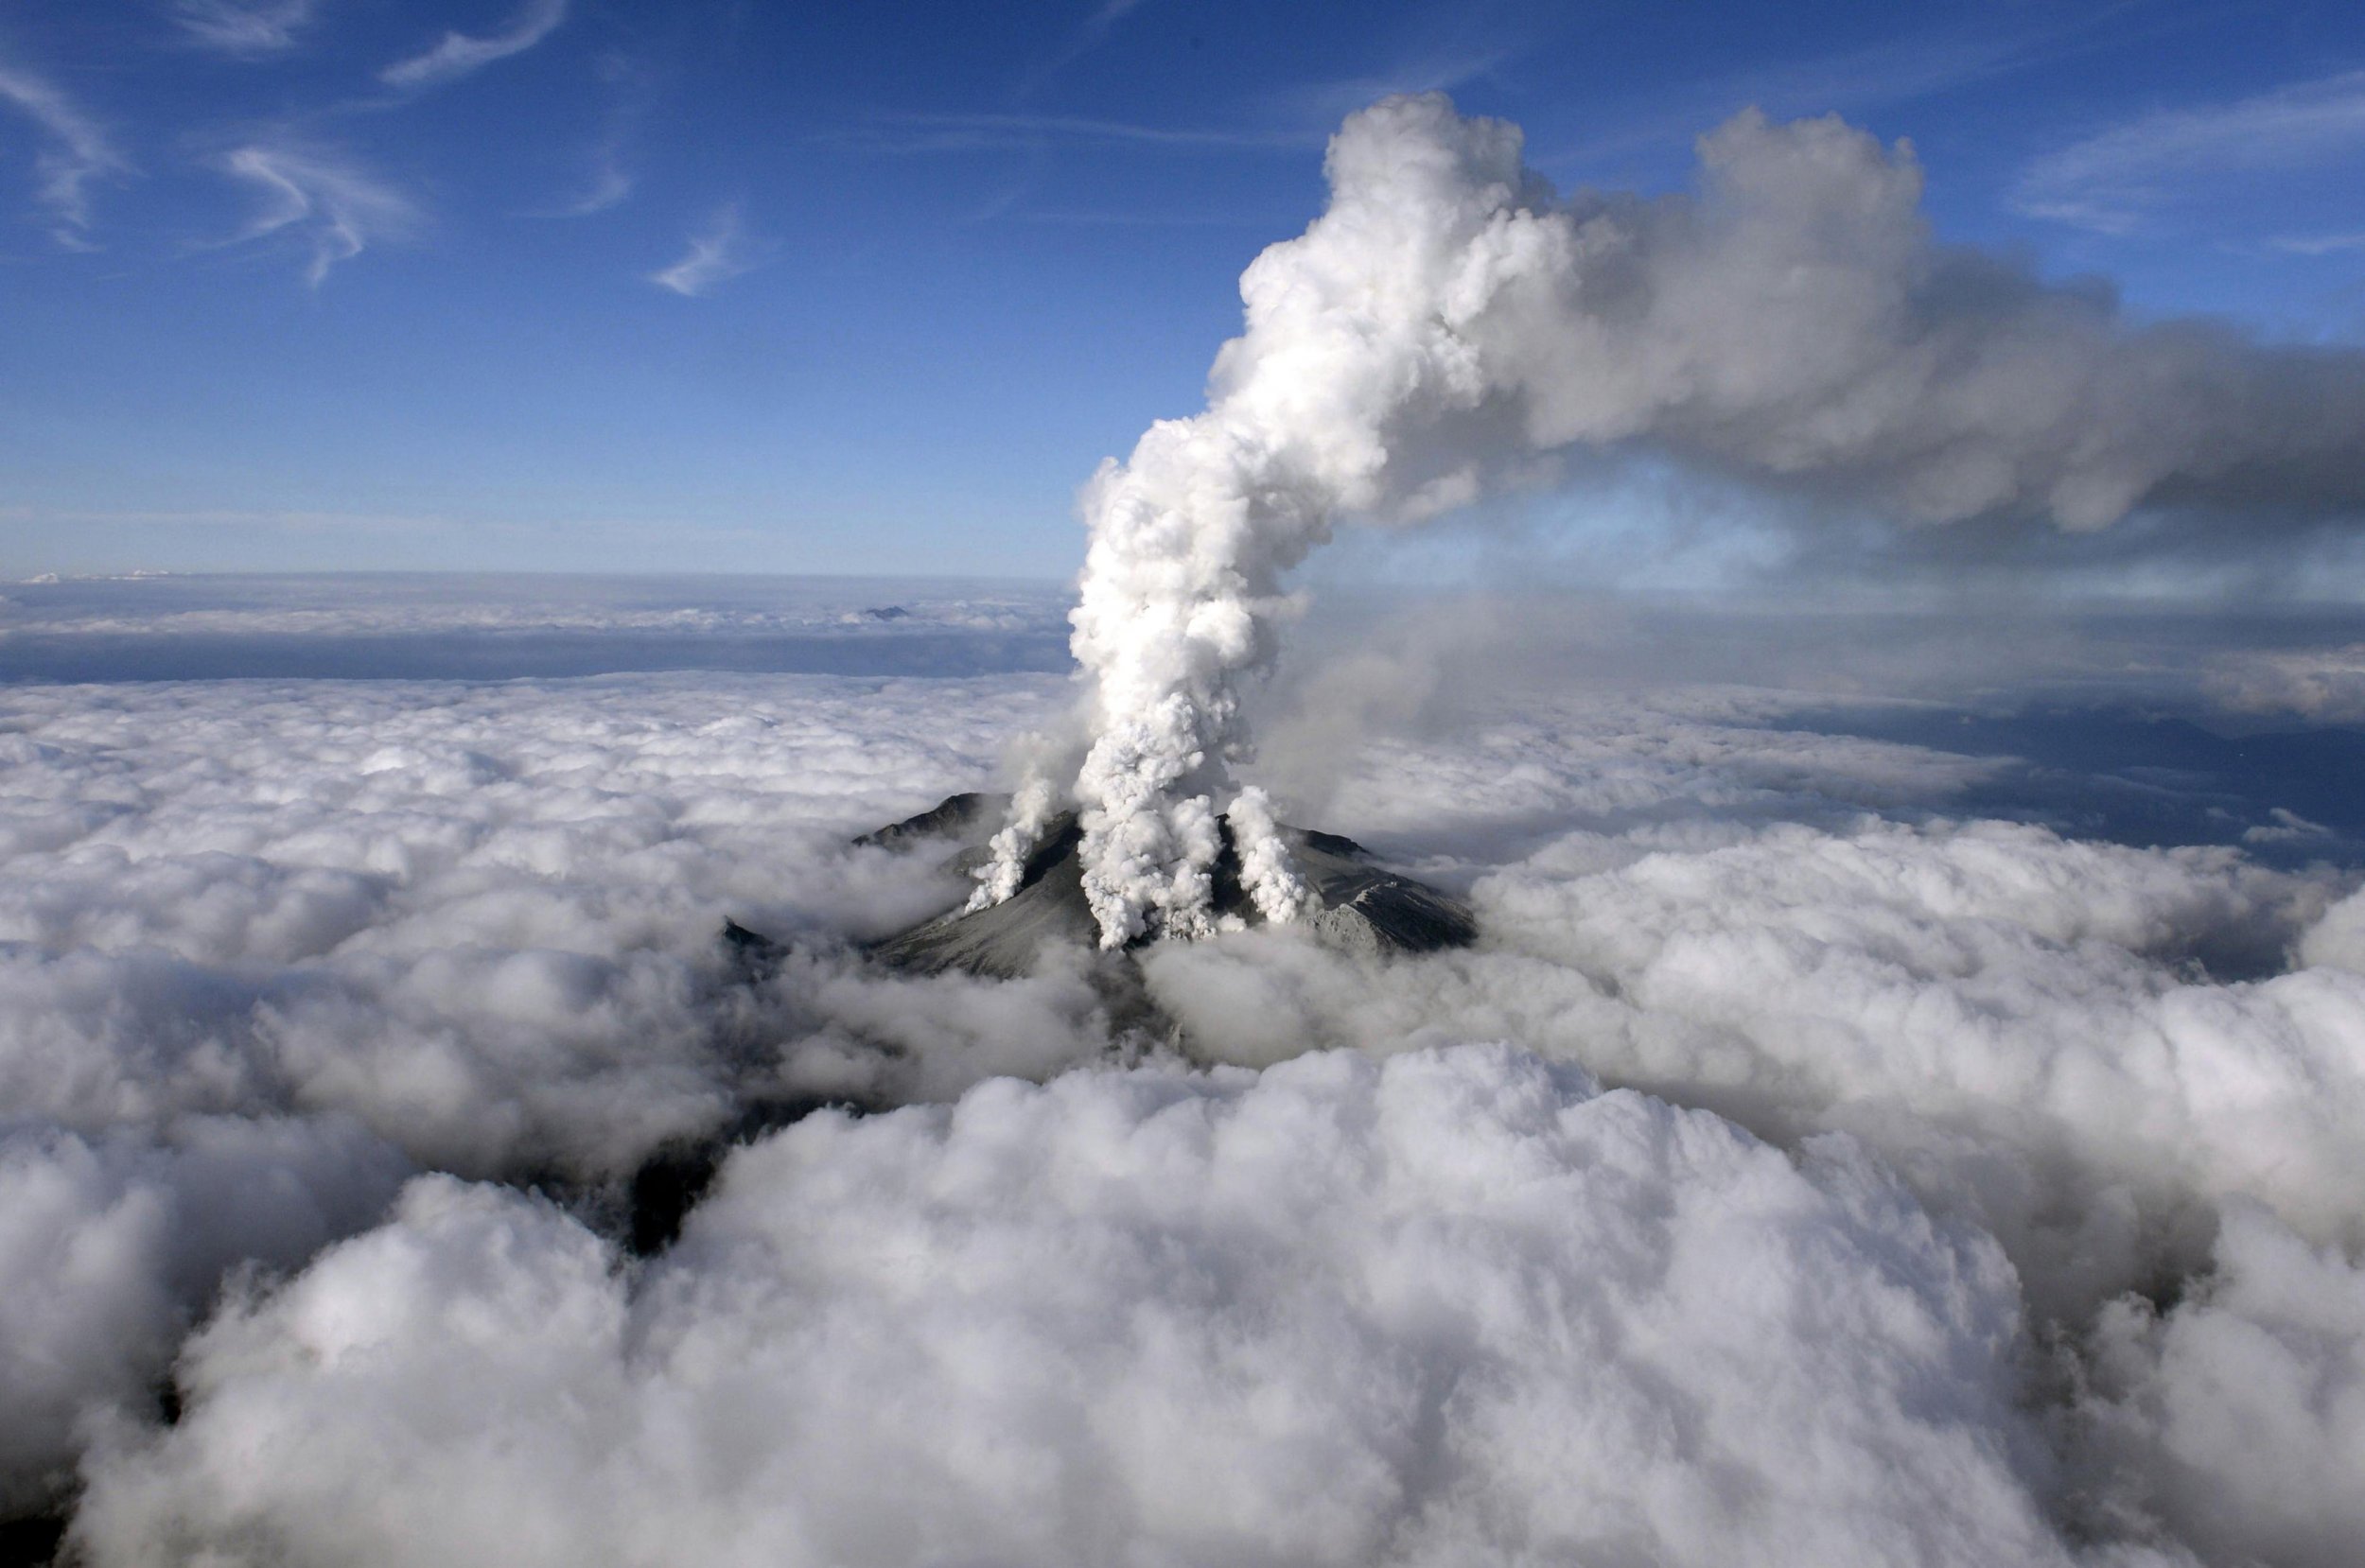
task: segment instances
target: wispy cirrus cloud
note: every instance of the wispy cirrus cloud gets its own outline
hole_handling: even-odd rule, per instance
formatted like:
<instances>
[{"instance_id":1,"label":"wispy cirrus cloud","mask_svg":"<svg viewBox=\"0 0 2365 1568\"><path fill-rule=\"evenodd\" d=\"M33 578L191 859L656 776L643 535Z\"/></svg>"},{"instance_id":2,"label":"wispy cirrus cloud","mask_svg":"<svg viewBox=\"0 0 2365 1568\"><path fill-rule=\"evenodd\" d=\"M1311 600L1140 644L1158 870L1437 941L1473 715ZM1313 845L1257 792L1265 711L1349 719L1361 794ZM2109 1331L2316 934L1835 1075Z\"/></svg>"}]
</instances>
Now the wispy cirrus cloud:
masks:
<instances>
[{"instance_id":1,"label":"wispy cirrus cloud","mask_svg":"<svg viewBox=\"0 0 2365 1568\"><path fill-rule=\"evenodd\" d=\"M690 237L688 253L673 265L650 274L647 281L687 298L699 298L721 283L743 274L761 264L762 257L753 252L743 233L743 211L736 201L719 209L706 228Z\"/></svg>"},{"instance_id":2,"label":"wispy cirrus cloud","mask_svg":"<svg viewBox=\"0 0 2365 1568\"><path fill-rule=\"evenodd\" d=\"M243 59L257 59L289 51L315 18L319 0L178 0L171 14L192 42L214 52Z\"/></svg>"},{"instance_id":3,"label":"wispy cirrus cloud","mask_svg":"<svg viewBox=\"0 0 2365 1568\"><path fill-rule=\"evenodd\" d=\"M639 182L630 155L655 95L650 73L642 63L621 53L608 55L598 61L595 69L609 96L603 131L590 147L583 177L561 198L534 209L528 216L551 218L581 218L606 211L630 199Z\"/></svg>"},{"instance_id":4,"label":"wispy cirrus cloud","mask_svg":"<svg viewBox=\"0 0 2365 1568\"><path fill-rule=\"evenodd\" d=\"M569 0L529 0L502 32L479 37L450 30L430 49L388 66L379 73L379 80L390 86L411 90L430 87L465 77L494 62L531 49L565 23Z\"/></svg>"},{"instance_id":5,"label":"wispy cirrus cloud","mask_svg":"<svg viewBox=\"0 0 2365 1568\"><path fill-rule=\"evenodd\" d=\"M1146 0L1103 0L1085 23L1082 35L1087 46L1104 38L1114 26L1144 4Z\"/></svg>"},{"instance_id":6,"label":"wispy cirrus cloud","mask_svg":"<svg viewBox=\"0 0 2365 1568\"><path fill-rule=\"evenodd\" d=\"M2309 167L2365 152L2365 69L2287 86L2225 104L2148 113L2049 153L2029 164L2013 189L2011 202L2022 213L2105 234L2128 234L2202 178Z\"/></svg>"},{"instance_id":7,"label":"wispy cirrus cloud","mask_svg":"<svg viewBox=\"0 0 2365 1568\"><path fill-rule=\"evenodd\" d=\"M1531 155L1548 173L1582 180L1598 177L1599 168L1638 153L1690 147L1704 129L1752 106L1782 119L1828 113L1855 113L1938 95L2059 58L2087 44L2087 35L2068 21L2008 29L1987 17L1978 27L1943 27L1831 52L1752 61L1747 67L1647 89L1595 104L1577 138Z\"/></svg>"},{"instance_id":8,"label":"wispy cirrus cloud","mask_svg":"<svg viewBox=\"0 0 2365 1568\"><path fill-rule=\"evenodd\" d=\"M460 526L452 517L431 514L397 514L274 508L237 508L103 509L0 506L0 521L40 522L76 528L151 527L252 529L289 531L381 532L443 531Z\"/></svg>"},{"instance_id":9,"label":"wispy cirrus cloud","mask_svg":"<svg viewBox=\"0 0 2365 1568\"><path fill-rule=\"evenodd\" d=\"M1024 100L1064 68L1099 46L1123 19L1142 6L1146 0L1103 0L1064 45L1030 71L1019 86L1017 96Z\"/></svg>"},{"instance_id":10,"label":"wispy cirrus cloud","mask_svg":"<svg viewBox=\"0 0 2365 1568\"><path fill-rule=\"evenodd\" d=\"M130 172L131 163L116 150L106 131L51 82L19 66L0 62L0 101L11 106L39 129L44 143L34 159L38 200L49 214L51 237L67 249L90 250L88 185L106 176Z\"/></svg>"},{"instance_id":11,"label":"wispy cirrus cloud","mask_svg":"<svg viewBox=\"0 0 2365 1568\"><path fill-rule=\"evenodd\" d=\"M247 244L274 235L299 235L310 250L305 276L308 285L319 287L335 266L360 253L374 239L404 237L418 228L423 216L412 200L342 155L318 148L281 144L247 144L221 156L217 164L224 172L254 186L264 200L256 217L222 245Z\"/></svg>"},{"instance_id":12,"label":"wispy cirrus cloud","mask_svg":"<svg viewBox=\"0 0 2365 1568\"><path fill-rule=\"evenodd\" d=\"M1354 76L1304 82L1270 96L1270 113L1278 121L1305 128L1305 134L1293 139L1321 145L1345 115L1390 95L1456 91L1498 70L1524 51L1515 43L1487 41L1465 46L1444 46L1405 56L1376 70Z\"/></svg>"},{"instance_id":13,"label":"wispy cirrus cloud","mask_svg":"<svg viewBox=\"0 0 2365 1568\"><path fill-rule=\"evenodd\" d=\"M591 175L571 197L534 215L553 218L577 218L590 216L615 207L629 198L638 184L635 175L622 164L617 148L604 143L595 152Z\"/></svg>"},{"instance_id":14,"label":"wispy cirrus cloud","mask_svg":"<svg viewBox=\"0 0 2365 1568\"><path fill-rule=\"evenodd\" d=\"M2365 251L2365 232L2340 234L2280 235L2267 241L2269 248L2285 253L2307 256L2319 256L2355 251Z\"/></svg>"},{"instance_id":15,"label":"wispy cirrus cloud","mask_svg":"<svg viewBox=\"0 0 2365 1568\"><path fill-rule=\"evenodd\" d=\"M852 139L897 152L933 152L1032 149L1062 142L1153 148L1258 150L1320 147L1327 132L1156 126L1091 117L1009 113L925 113L881 116L851 135Z\"/></svg>"}]
</instances>

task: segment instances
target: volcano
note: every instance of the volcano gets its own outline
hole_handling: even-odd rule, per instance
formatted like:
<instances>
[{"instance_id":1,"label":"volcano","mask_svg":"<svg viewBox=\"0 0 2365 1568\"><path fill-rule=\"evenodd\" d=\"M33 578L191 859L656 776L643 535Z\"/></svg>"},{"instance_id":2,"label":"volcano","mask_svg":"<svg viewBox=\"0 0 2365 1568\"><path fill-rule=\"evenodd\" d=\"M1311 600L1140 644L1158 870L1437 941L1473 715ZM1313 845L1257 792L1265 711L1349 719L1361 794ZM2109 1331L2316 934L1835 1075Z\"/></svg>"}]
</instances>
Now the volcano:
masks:
<instances>
[{"instance_id":1,"label":"volcano","mask_svg":"<svg viewBox=\"0 0 2365 1568\"><path fill-rule=\"evenodd\" d=\"M1001 904L972 912L957 908L883 940L868 950L876 960L911 973L958 970L991 978L1015 978L1032 972L1046 943L1096 949L1099 935L1081 883L1081 824L1072 811L1056 818L1026 863L1018 892ZM1343 836L1285 826L1282 830L1299 876L1315 896L1317 909L1304 925L1317 940L1339 950L1368 956L1420 953L1470 945L1478 935L1475 918L1464 905L1439 890L1378 864L1365 847ZM985 839L1002 816L1003 797L962 793L919 814L861 836L854 842L905 853L952 839L962 845L945 863L963 879L985 860ZM1219 919L1252 928L1267 923L1241 885L1238 859L1227 825L1221 853L1214 869L1214 906Z\"/></svg>"}]
</instances>

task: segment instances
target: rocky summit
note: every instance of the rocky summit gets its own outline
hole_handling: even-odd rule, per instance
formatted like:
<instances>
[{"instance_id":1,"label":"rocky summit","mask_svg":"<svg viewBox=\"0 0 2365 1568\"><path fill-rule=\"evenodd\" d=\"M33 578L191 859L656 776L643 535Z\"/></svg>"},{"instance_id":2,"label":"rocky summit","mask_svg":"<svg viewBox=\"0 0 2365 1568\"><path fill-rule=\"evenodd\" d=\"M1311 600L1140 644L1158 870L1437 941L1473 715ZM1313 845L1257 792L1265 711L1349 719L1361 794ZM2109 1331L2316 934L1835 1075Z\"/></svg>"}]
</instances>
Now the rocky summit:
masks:
<instances>
[{"instance_id":1,"label":"rocky summit","mask_svg":"<svg viewBox=\"0 0 2365 1568\"><path fill-rule=\"evenodd\" d=\"M972 913L955 909L882 941L869 950L880 961L919 974L958 970L993 978L1014 978L1032 971L1046 943L1096 948L1097 932L1083 890L1079 851L1082 831L1073 812L1059 817L1028 861L1018 893L1001 904ZM1342 836L1285 826L1296 870L1315 896L1318 908L1305 926L1318 940L1340 950L1372 956L1431 951L1468 945L1477 937L1476 922L1467 908L1443 892L1376 864L1364 847ZM962 845L946 865L963 876L984 861L986 838L1002 817L1000 797L963 793L912 817L861 836L854 842L904 852L952 839ZM1228 833L1214 876L1216 913L1253 927L1266 923L1241 887L1238 863Z\"/></svg>"}]
</instances>

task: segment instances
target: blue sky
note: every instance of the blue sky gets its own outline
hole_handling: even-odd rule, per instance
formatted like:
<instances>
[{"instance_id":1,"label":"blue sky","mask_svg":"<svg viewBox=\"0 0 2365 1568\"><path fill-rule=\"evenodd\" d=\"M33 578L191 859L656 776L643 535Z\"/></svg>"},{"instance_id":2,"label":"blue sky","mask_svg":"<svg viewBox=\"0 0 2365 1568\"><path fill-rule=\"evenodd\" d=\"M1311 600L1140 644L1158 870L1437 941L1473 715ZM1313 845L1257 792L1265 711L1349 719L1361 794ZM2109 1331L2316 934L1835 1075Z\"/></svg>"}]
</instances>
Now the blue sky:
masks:
<instances>
[{"instance_id":1,"label":"blue sky","mask_svg":"<svg viewBox=\"0 0 2365 1568\"><path fill-rule=\"evenodd\" d=\"M2355 5L1356 5L1101 0L1010 7L616 0L26 0L0 17L0 575L137 569L537 568L1069 574L1080 557L1074 487L1152 418L1196 410L1209 357L1236 323L1240 267L1320 210L1322 142L1341 114L1387 90L1433 88L1527 128L1531 162L1560 184L1669 189L1687 180L1692 136L1748 104L1783 115L1831 112L1919 148L1940 235L2020 253L2049 276L2107 276L2140 312L2216 312L2278 339L2365 342L2365 9Z\"/></svg>"}]
</instances>

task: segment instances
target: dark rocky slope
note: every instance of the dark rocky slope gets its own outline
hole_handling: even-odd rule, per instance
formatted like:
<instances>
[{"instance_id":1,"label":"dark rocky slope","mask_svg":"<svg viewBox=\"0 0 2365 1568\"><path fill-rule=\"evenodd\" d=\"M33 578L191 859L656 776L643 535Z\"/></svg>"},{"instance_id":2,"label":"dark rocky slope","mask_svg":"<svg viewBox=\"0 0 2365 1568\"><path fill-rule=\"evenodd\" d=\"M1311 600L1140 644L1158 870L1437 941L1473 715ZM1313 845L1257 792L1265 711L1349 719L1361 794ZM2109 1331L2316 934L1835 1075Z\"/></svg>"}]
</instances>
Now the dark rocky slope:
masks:
<instances>
[{"instance_id":1,"label":"dark rocky slope","mask_svg":"<svg viewBox=\"0 0 2365 1568\"><path fill-rule=\"evenodd\" d=\"M1000 905L972 913L955 910L874 945L874 958L920 974L956 969L989 977L1013 978L1032 970L1045 943L1095 948L1098 937L1081 882L1080 828L1070 812L1060 817L1028 862L1019 893ZM1307 925L1318 939L1345 950L1370 955L1423 952L1467 945L1477 937L1475 921L1465 906L1434 888L1375 864L1363 847L1344 836L1285 828L1298 872L1317 897L1320 908ZM992 796L955 795L927 811L864 836L856 842L906 850L933 840L960 839L965 847L948 862L963 873L983 861L983 839L1001 816ZM1217 913L1253 926L1265 923L1240 885L1237 862L1228 837L1215 874Z\"/></svg>"}]
</instances>

